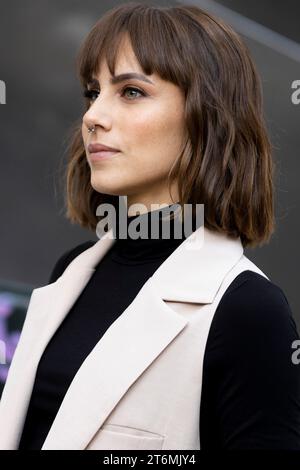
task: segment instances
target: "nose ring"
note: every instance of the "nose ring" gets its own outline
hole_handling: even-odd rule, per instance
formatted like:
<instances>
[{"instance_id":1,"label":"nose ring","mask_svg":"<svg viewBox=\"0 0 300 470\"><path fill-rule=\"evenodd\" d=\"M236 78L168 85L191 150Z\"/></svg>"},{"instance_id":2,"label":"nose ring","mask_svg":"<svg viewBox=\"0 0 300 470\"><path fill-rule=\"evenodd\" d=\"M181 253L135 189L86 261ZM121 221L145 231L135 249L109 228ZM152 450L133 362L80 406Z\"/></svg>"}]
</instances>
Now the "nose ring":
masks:
<instances>
[{"instance_id":1,"label":"nose ring","mask_svg":"<svg viewBox=\"0 0 300 470\"><path fill-rule=\"evenodd\" d=\"M95 127L90 128L89 126L88 128L88 132L90 133L95 131Z\"/></svg>"}]
</instances>

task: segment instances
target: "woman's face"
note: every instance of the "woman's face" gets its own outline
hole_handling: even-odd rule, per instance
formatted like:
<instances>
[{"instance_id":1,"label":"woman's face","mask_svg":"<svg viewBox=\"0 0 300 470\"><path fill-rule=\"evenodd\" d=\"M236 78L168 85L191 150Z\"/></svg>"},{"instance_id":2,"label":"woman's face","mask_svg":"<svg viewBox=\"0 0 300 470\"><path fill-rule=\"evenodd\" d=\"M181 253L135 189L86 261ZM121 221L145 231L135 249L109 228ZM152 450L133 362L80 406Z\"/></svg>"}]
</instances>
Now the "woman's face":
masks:
<instances>
[{"instance_id":1,"label":"woman's face","mask_svg":"<svg viewBox=\"0 0 300 470\"><path fill-rule=\"evenodd\" d=\"M184 98L183 93L178 87L171 83L163 80L155 74L145 77L153 83L133 78L114 84L109 83L111 77L105 61L101 65L99 75L94 77L97 83L88 85L89 90L96 90L90 98L90 105L83 117L82 128L82 134L88 162L91 169L91 185L98 192L112 195L127 196L128 209L134 203L143 204L151 211L150 204L170 204L179 200L177 190L177 182L173 183L170 196L168 189L166 177L174 161L179 154L185 141L184 124ZM126 73L143 73L128 42L124 42L115 71L116 76ZM93 161L87 147L91 143L100 143L119 150L120 151L111 157L101 160ZM88 127L95 127L95 131L88 134Z\"/></svg>"}]
</instances>

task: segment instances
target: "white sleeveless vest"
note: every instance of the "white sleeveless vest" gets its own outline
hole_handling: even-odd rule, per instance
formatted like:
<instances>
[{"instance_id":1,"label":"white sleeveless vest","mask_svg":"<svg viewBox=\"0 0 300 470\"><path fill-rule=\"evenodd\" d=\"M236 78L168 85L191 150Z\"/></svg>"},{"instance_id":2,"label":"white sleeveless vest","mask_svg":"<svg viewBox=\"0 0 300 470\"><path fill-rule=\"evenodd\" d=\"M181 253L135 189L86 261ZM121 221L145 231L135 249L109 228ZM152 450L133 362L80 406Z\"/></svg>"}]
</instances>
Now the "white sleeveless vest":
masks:
<instances>
[{"instance_id":1,"label":"white sleeveless vest","mask_svg":"<svg viewBox=\"0 0 300 470\"><path fill-rule=\"evenodd\" d=\"M232 239L223 234L213 232L202 226L191 235L166 259L146 282L132 302L108 329L80 367L67 392L41 450L62 449L96 450L100 449L195 450L200 449L199 425L204 353L211 324L218 305L226 289L238 274L246 270L254 271L269 279L259 268L244 255L240 238ZM95 267L114 242L110 232L74 259L56 282L33 290L22 332L10 369L0 404L0 449L17 449L25 420L38 362L48 342L95 271Z\"/></svg>"}]
</instances>

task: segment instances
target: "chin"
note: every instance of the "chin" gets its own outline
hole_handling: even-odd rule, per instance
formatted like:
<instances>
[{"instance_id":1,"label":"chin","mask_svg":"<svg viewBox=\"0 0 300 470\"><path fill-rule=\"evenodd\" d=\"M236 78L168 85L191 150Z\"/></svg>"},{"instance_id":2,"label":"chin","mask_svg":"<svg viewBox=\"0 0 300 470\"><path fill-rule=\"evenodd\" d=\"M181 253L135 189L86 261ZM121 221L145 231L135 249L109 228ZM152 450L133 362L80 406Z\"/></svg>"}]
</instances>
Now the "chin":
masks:
<instances>
[{"instance_id":1,"label":"chin","mask_svg":"<svg viewBox=\"0 0 300 470\"><path fill-rule=\"evenodd\" d=\"M101 182L97 181L96 181L92 179L91 181L91 185L95 191L101 193L101 194L105 194L113 196L119 196L120 192L119 194L118 188L114 187L110 187L106 185L108 184L101 184ZM106 177L106 181L107 183L107 179Z\"/></svg>"}]
</instances>

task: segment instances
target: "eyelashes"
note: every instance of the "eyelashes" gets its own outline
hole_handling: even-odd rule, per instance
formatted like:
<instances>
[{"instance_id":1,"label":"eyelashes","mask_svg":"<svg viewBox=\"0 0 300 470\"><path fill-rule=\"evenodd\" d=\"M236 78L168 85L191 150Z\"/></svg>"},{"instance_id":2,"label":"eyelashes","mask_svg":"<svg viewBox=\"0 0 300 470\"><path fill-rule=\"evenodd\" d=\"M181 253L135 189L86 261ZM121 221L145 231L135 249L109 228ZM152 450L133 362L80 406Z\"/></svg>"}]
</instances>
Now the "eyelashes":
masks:
<instances>
[{"instance_id":1,"label":"eyelashes","mask_svg":"<svg viewBox=\"0 0 300 470\"><path fill-rule=\"evenodd\" d=\"M93 101L93 97L95 96L95 100L99 94L99 92L100 91L91 89L91 90L84 88L82 95L86 98L92 101ZM123 88L122 91L121 95L123 96L125 91L128 90L129 90L140 93L141 96L144 97L146 96L146 93L135 87L127 86ZM135 98L131 99L129 97L129 101L132 101L139 98Z\"/></svg>"},{"instance_id":2,"label":"eyelashes","mask_svg":"<svg viewBox=\"0 0 300 470\"><path fill-rule=\"evenodd\" d=\"M99 93L95 90L90 90L86 88L83 91L82 95L87 98L90 99L92 99L94 95L94 94Z\"/></svg>"}]
</instances>

